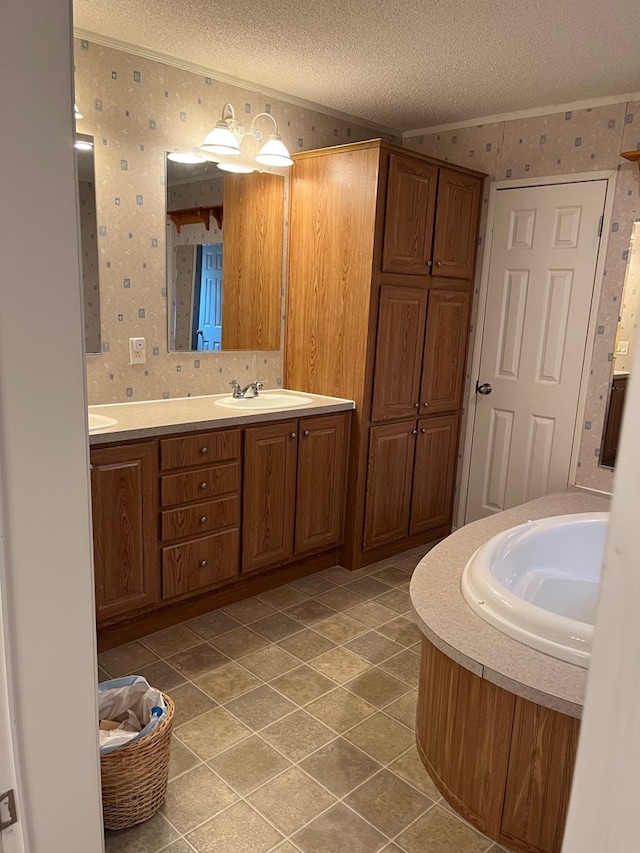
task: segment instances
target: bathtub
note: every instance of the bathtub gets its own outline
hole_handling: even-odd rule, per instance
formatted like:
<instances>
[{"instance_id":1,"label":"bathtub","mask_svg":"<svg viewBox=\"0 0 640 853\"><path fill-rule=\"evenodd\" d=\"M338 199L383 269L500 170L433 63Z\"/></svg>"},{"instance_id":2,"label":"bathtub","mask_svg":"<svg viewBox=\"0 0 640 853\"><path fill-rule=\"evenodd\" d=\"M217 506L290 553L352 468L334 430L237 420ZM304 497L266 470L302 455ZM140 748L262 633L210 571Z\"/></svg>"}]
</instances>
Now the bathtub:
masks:
<instances>
[{"instance_id":1,"label":"bathtub","mask_svg":"<svg viewBox=\"0 0 640 853\"><path fill-rule=\"evenodd\" d=\"M593 631L609 514L604 512L565 515L531 521L504 531L490 539L473 554L463 571L461 583L464 600L479 616L502 632L533 648L565 661L587 668L589 664Z\"/></svg>"}]
</instances>

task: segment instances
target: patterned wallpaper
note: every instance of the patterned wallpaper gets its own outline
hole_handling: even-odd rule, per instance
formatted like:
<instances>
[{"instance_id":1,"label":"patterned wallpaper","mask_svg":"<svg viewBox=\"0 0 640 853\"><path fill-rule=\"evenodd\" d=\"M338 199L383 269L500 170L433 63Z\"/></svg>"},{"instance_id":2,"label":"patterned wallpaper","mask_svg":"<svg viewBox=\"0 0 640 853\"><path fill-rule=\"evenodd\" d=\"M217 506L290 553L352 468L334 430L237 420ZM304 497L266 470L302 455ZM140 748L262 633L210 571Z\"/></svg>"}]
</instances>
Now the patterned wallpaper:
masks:
<instances>
[{"instance_id":1,"label":"patterned wallpaper","mask_svg":"<svg viewBox=\"0 0 640 853\"><path fill-rule=\"evenodd\" d=\"M640 184L637 165L620 159L620 151L640 149L640 101L506 121L414 137L405 140L405 147L488 173L480 234L485 235L489 181L558 175L596 170L618 170L611 227L608 243L587 396L577 474L577 484L609 492L613 486L613 472L597 465L613 364L613 352L633 220L640 218ZM476 328L477 304L472 317L472 328ZM477 303L478 283L475 292Z\"/></svg>"},{"instance_id":2,"label":"patterned wallpaper","mask_svg":"<svg viewBox=\"0 0 640 853\"><path fill-rule=\"evenodd\" d=\"M93 182L79 180L79 209L81 240L83 295L85 313L84 317L86 352L91 353L99 353L101 349L99 281L95 189Z\"/></svg>"},{"instance_id":3,"label":"patterned wallpaper","mask_svg":"<svg viewBox=\"0 0 640 853\"><path fill-rule=\"evenodd\" d=\"M312 149L380 136L369 128L264 96L255 92L83 40L75 40L76 102L84 117L76 123L79 131L94 136L102 341L102 354L87 357L87 380L89 404L176 397L226 392L231 378L263 378L268 388L280 384L282 373L282 352L167 353L167 334L165 185L165 152L178 148L188 150L198 146L217 121L226 102L234 104L236 115L248 125L253 114L270 110L276 119L284 142L291 151ZM145 336L147 358L146 365L128 365L128 337Z\"/></svg>"},{"instance_id":4,"label":"patterned wallpaper","mask_svg":"<svg viewBox=\"0 0 640 853\"><path fill-rule=\"evenodd\" d=\"M640 314L640 220L634 223L632 239L630 244L628 262L624 284L622 302L616 340L616 346L621 341L626 341L628 345L628 352L615 354L615 371L629 371L634 360L635 350L638 344L638 333Z\"/></svg>"}]
</instances>

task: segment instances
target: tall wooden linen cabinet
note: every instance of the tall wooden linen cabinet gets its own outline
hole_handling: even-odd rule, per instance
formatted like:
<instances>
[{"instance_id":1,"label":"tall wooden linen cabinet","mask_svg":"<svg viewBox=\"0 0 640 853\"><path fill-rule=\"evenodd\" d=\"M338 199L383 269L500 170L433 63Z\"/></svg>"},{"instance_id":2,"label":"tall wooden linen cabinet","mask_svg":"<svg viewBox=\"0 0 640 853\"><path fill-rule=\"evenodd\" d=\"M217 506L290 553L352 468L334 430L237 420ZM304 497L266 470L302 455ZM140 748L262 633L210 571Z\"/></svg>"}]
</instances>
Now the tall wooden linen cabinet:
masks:
<instances>
[{"instance_id":1,"label":"tall wooden linen cabinet","mask_svg":"<svg viewBox=\"0 0 640 853\"><path fill-rule=\"evenodd\" d=\"M484 175L408 151L379 140L295 154L290 186L289 249L284 386L293 389L354 399L357 403L351 439L345 544L341 562L354 569L450 533L460 419L480 205Z\"/></svg>"}]
</instances>

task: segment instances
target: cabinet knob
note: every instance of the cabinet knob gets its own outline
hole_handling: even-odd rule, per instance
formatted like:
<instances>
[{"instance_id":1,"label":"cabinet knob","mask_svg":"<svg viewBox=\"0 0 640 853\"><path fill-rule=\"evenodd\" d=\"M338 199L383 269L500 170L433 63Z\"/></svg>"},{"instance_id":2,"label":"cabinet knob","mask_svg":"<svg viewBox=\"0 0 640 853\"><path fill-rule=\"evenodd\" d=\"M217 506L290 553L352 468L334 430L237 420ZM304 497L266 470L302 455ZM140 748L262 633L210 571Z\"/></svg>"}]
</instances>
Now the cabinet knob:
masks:
<instances>
[{"instance_id":1,"label":"cabinet knob","mask_svg":"<svg viewBox=\"0 0 640 853\"><path fill-rule=\"evenodd\" d=\"M208 447L205 446L205 447L200 448L200 453L201 455L205 455L208 454Z\"/></svg>"},{"instance_id":2,"label":"cabinet knob","mask_svg":"<svg viewBox=\"0 0 640 853\"><path fill-rule=\"evenodd\" d=\"M201 560L199 564L201 568L206 568L208 565L208 561L206 560Z\"/></svg>"},{"instance_id":3,"label":"cabinet knob","mask_svg":"<svg viewBox=\"0 0 640 853\"><path fill-rule=\"evenodd\" d=\"M203 490L207 489L208 485L209 484L205 481L204 481L199 484L199 488L202 490Z\"/></svg>"},{"instance_id":4,"label":"cabinet knob","mask_svg":"<svg viewBox=\"0 0 640 853\"><path fill-rule=\"evenodd\" d=\"M422 434L426 433L427 429L423 427L422 429L421 427L421 432Z\"/></svg>"},{"instance_id":5,"label":"cabinet knob","mask_svg":"<svg viewBox=\"0 0 640 853\"><path fill-rule=\"evenodd\" d=\"M295 432L291 432L290 435L291 438L296 438L296 434Z\"/></svg>"},{"instance_id":6,"label":"cabinet knob","mask_svg":"<svg viewBox=\"0 0 640 853\"><path fill-rule=\"evenodd\" d=\"M436 266L439 267L443 264L441 263L443 262L439 261L437 263L436 261Z\"/></svg>"},{"instance_id":7,"label":"cabinet knob","mask_svg":"<svg viewBox=\"0 0 640 853\"><path fill-rule=\"evenodd\" d=\"M305 430L303 434L305 435L303 436L309 436L310 432L309 430Z\"/></svg>"},{"instance_id":8,"label":"cabinet knob","mask_svg":"<svg viewBox=\"0 0 640 853\"><path fill-rule=\"evenodd\" d=\"M91 463L89 467L90 471L93 471L94 469L93 463L92 465Z\"/></svg>"},{"instance_id":9,"label":"cabinet knob","mask_svg":"<svg viewBox=\"0 0 640 853\"><path fill-rule=\"evenodd\" d=\"M208 516L204 515L199 518L199 522L202 524L206 523L207 521L207 517Z\"/></svg>"},{"instance_id":10,"label":"cabinet knob","mask_svg":"<svg viewBox=\"0 0 640 853\"><path fill-rule=\"evenodd\" d=\"M430 268L431 268L433 264L432 260L428 260L427 262L427 266Z\"/></svg>"},{"instance_id":11,"label":"cabinet knob","mask_svg":"<svg viewBox=\"0 0 640 853\"><path fill-rule=\"evenodd\" d=\"M413 429L412 432L413 435L417 435L417 429Z\"/></svg>"},{"instance_id":12,"label":"cabinet knob","mask_svg":"<svg viewBox=\"0 0 640 853\"><path fill-rule=\"evenodd\" d=\"M423 406L426 407L428 407L429 403L427 402L423 402Z\"/></svg>"},{"instance_id":13,"label":"cabinet knob","mask_svg":"<svg viewBox=\"0 0 640 853\"><path fill-rule=\"evenodd\" d=\"M415 404L414 403L414 408L418 409L420 406L419 402Z\"/></svg>"}]
</instances>

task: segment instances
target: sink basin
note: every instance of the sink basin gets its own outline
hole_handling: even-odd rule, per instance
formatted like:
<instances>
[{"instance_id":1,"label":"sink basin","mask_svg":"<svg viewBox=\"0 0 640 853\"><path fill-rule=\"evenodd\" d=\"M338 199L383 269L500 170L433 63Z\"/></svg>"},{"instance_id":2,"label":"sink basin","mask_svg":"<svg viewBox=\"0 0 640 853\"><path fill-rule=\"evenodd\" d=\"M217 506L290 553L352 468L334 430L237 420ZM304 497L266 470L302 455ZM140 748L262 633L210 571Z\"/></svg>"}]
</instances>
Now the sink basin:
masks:
<instances>
[{"instance_id":1,"label":"sink basin","mask_svg":"<svg viewBox=\"0 0 640 853\"><path fill-rule=\"evenodd\" d=\"M118 423L118 421L112 418L91 412L88 412L88 429L90 433L93 432L111 427Z\"/></svg>"},{"instance_id":2,"label":"sink basin","mask_svg":"<svg viewBox=\"0 0 640 853\"><path fill-rule=\"evenodd\" d=\"M215 405L240 411L263 411L285 409L293 409L307 406L313 402L312 398L293 393L261 392L258 397L239 398L227 397L215 400Z\"/></svg>"}]
</instances>

